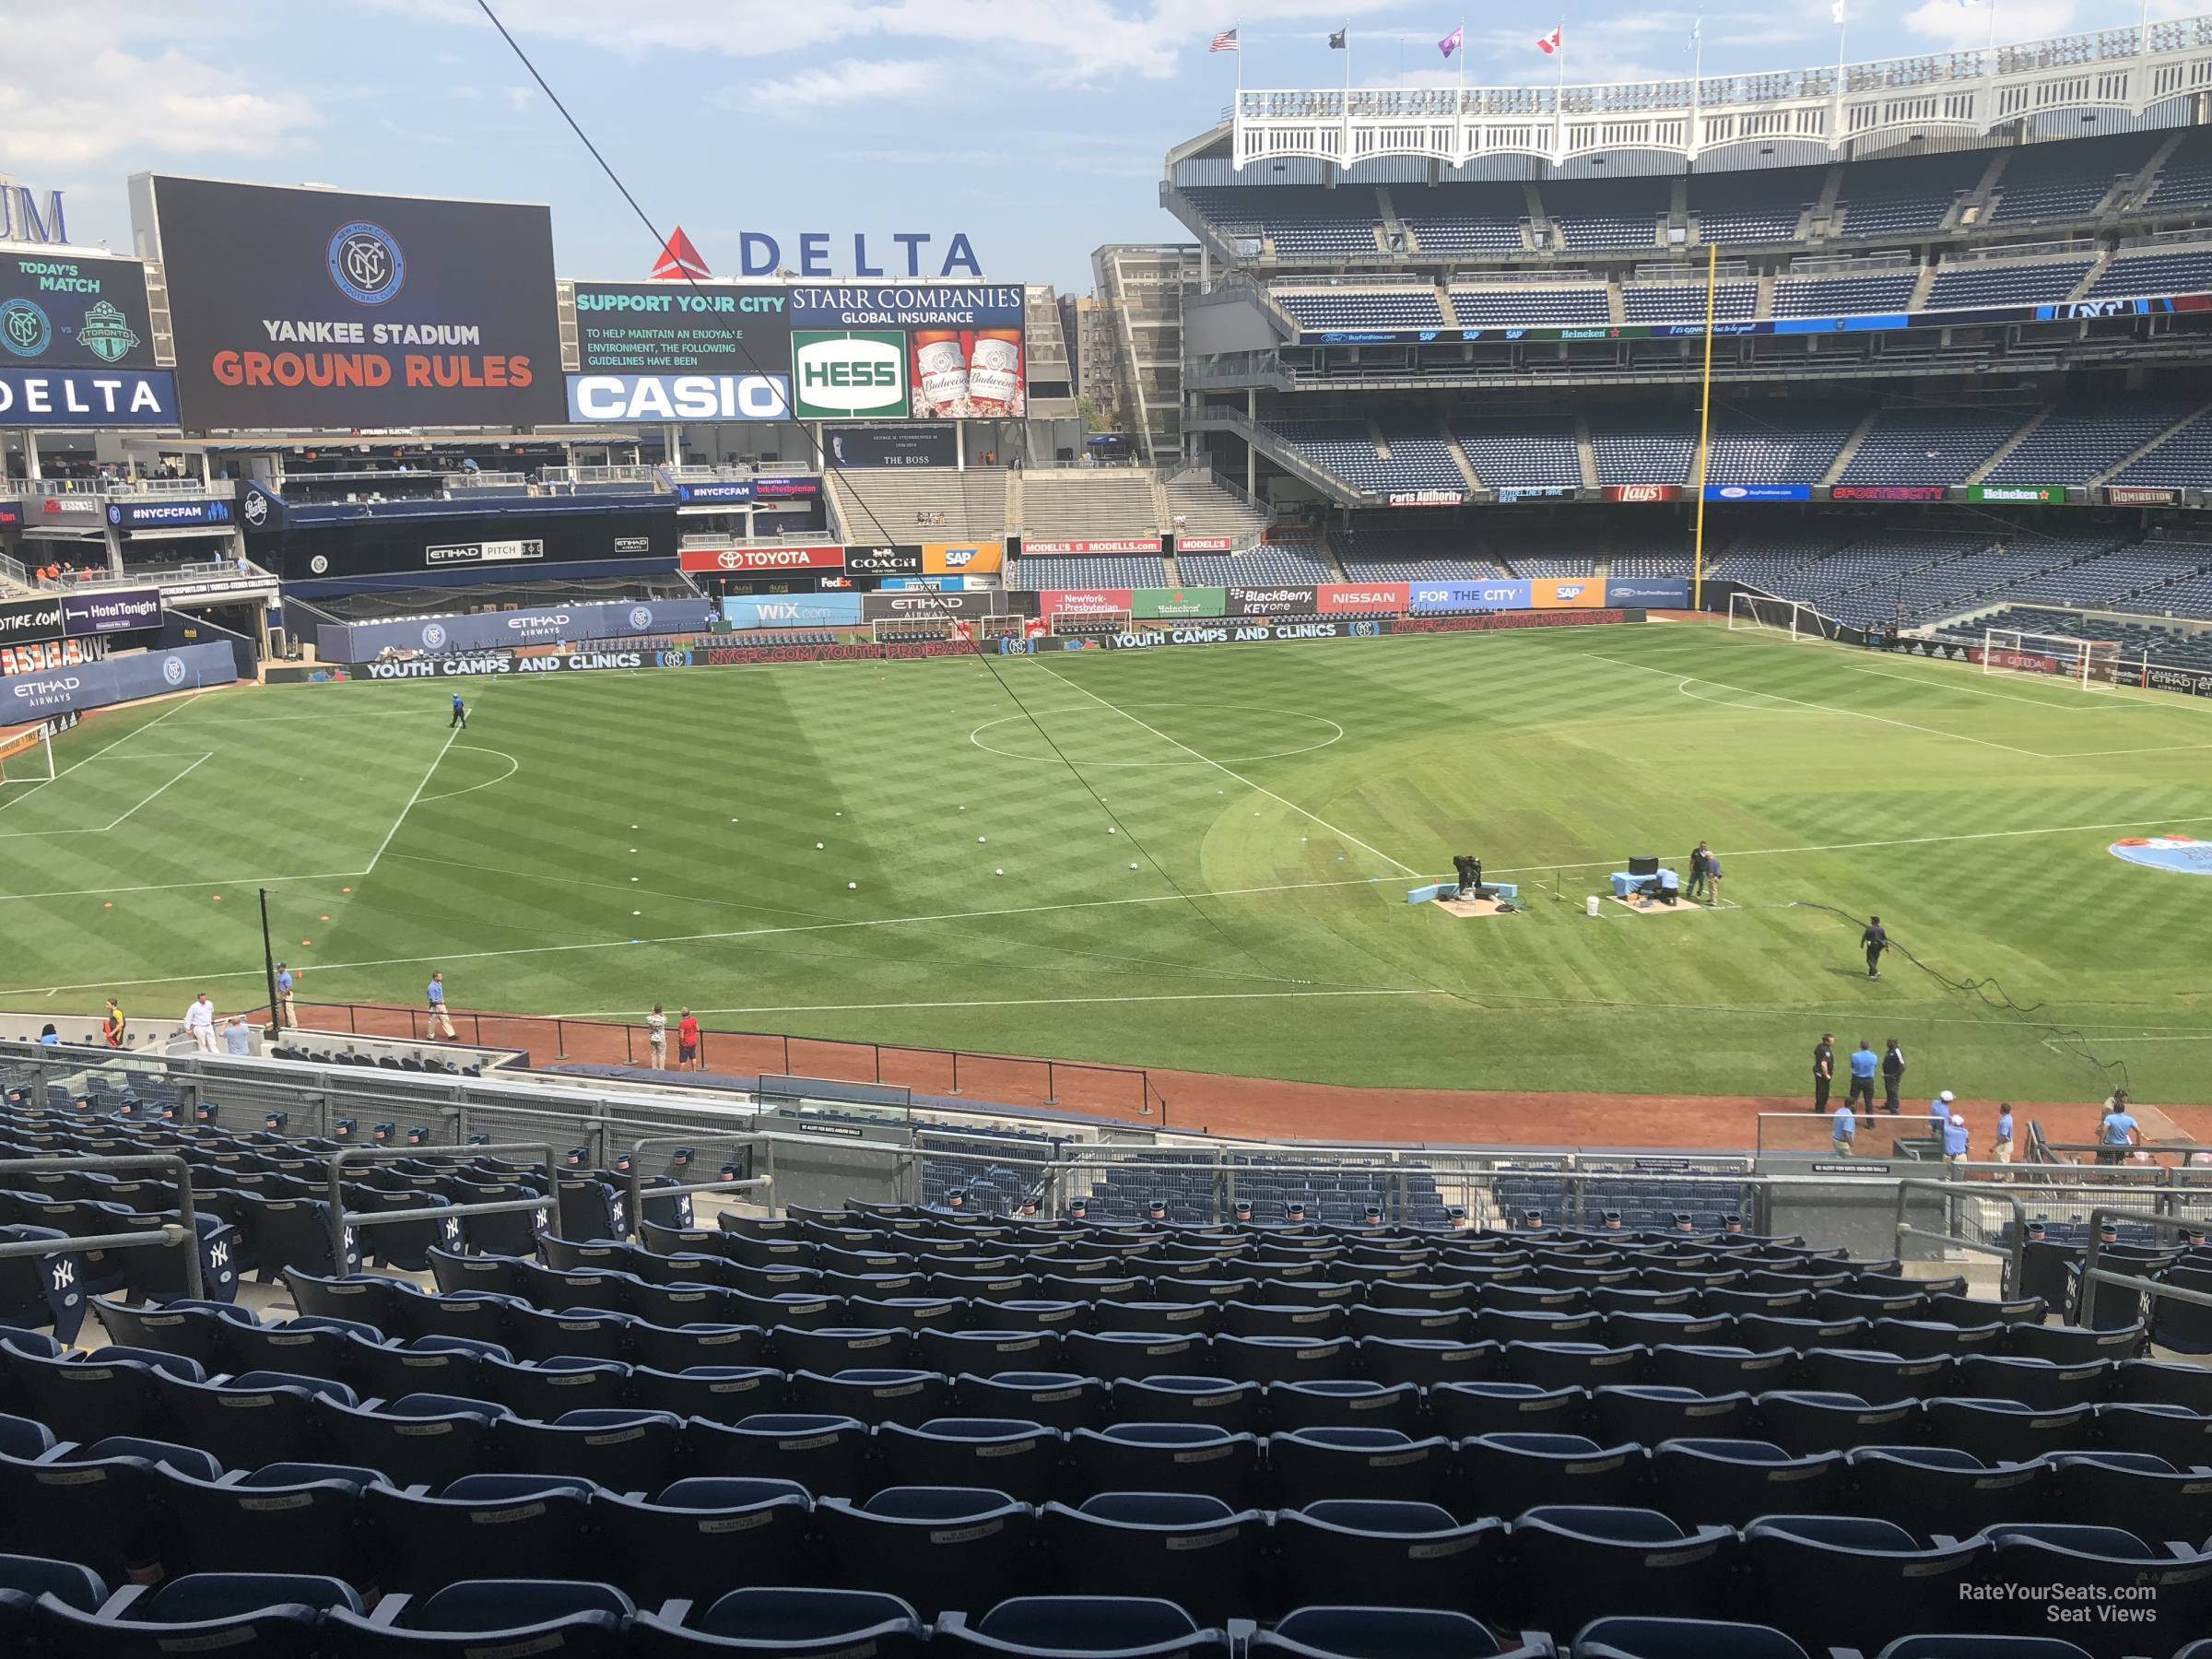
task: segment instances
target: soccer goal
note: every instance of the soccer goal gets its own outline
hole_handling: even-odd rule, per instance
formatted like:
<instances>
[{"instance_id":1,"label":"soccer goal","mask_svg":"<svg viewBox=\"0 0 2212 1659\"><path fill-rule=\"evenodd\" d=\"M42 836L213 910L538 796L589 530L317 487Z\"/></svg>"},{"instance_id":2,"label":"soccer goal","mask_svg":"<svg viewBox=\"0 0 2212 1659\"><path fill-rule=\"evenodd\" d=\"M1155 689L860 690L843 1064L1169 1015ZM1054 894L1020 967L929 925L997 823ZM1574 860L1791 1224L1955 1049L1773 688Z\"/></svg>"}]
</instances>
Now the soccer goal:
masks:
<instances>
[{"instance_id":1,"label":"soccer goal","mask_svg":"<svg viewBox=\"0 0 2212 1659\"><path fill-rule=\"evenodd\" d=\"M1728 625L1731 631L1759 631L1775 634L1796 641L1837 639L1837 623L1805 604L1766 594L1739 590L1730 594Z\"/></svg>"},{"instance_id":2,"label":"soccer goal","mask_svg":"<svg viewBox=\"0 0 2212 1659\"><path fill-rule=\"evenodd\" d=\"M2005 629L1984 629L1981 660L1983 673L2025 675L2065 679L2086 690L2111 690L2119 681L2121 666L2120 642Z\"/></svg>"},{"instance_id":3,"label":"soccer goal","mask_svg":"<svg viewBox=\"0 0 2212 1659\"><path fill-rule=\"evenodd\" d=\"M0 786L20 783L51 782L57 776L49 728L41 724L0 733Z\"/></svg>"}]
</instances>

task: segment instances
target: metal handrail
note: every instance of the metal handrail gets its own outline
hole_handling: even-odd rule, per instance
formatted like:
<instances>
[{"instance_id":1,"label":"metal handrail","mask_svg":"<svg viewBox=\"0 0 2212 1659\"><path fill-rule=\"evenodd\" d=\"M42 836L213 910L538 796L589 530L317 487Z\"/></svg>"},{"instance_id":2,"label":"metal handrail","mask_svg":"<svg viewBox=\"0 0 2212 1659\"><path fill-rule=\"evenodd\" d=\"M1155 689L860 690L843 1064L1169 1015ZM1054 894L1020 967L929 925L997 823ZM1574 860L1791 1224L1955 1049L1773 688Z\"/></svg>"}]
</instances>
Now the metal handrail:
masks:
<instances>
[{"instance_id":1,"label":"metal handrail","mask_svg":"<svg viewBox=\"0 0 2212 1659\"><path fill-rule=\"evenodd\" d=\"M641 1222L644 1177L641 1154L647 1147L686 1145L700 1138L696 1132L683 1135L640 1137L631 1145L628 1182L629 1200L629 1215L634 1227ZM688 1195L708 1192L733 1194L771 1190L773 1180L766 1175L653 1187L655 1199Z\"/></svg>"},{"instance_id":2,"label":"metal handrail","mask_svg":"<svg viewBox=\"0 0 2212 1659\"><path fill-rule=\"evenodd\" d=\"M2212 1293L2171 1286L2144 1277L2116 1273L2098 1265L2103 1246L2101 1231L2105 1218L2130 1221L2159 1230L2178 1230L2202 1223L2116 1206L2100 1206L2091 1211L2087 1249L2079 1270L2080 1285L2077 1323L2087 1327L2093 1324L2098 1285L2110 1284L2155 1297L2162 1295L2194 1305L2212 1307Z\"/></svg>"},{"instance_id":3,"label":"metal handrail","mask_svg":"<svg viewBox=\"0 0 2212 1659\"><path fill-rule=\"evenodd\" d=\"M2006 1295L2022 1282L2026 1232L2025 1206L2018 1195L1992 1182L1956 1182L1904 1176L1898 1179L1895 1232L1897 1239L1919 1238L1949 1247L2001 1257L2006 1262L2004 1283ZM2012 1209L2012 1243L2008 1246L1970 1238L1955 1231L1936 1231L1912 1226L1905 1220L1910 1194L1916 1189L1944 1195L2004 1200Z\"/></svg>"},{"instance_id":4,"label":"metal handrail","mask_svg":"<svg viewBox=\"0 0 2212 1659\"><path fill-rule=\"evenodd\" d=\"M130 1169L173 1171L178 1191L178 1223L145 1232L71 1238L65 1250L58 1250L44 1240L0 1242L0 1258L63 1253L72 1251L124 1249L154 1245L187 1245L184 1277L188 1297L203 1299L206 1289L198 1252L197 1213L192 1192L190 1163L179 1153L148 1153L141 1154L78 1156L0 1160L0 1175Z\"/></svg>"},{"instance_id":5,"label":"metal handrail","mask_svg":"<svg viewBox=\"0 0 2212 1659\"><path fill-rule=\"evenodd\" d=\"M559 1226L559 1155L552 1143L514 1143L448 1147L343 1147L331 1156L328 1186L329 1221L335 1261L342 1272L347 1259L348 1230L355 1225L372 1226L399 1221L457 1218L470 1216L532 1212L549 1207L555 1225ZM341 1173L348 1162L411 1160L442 1153L471 1157L530 1153L539 1155L547 1175L546 1194L537 1197L371 1212L348 1212L345 1207Z\"/></svg>"}]
</instances>

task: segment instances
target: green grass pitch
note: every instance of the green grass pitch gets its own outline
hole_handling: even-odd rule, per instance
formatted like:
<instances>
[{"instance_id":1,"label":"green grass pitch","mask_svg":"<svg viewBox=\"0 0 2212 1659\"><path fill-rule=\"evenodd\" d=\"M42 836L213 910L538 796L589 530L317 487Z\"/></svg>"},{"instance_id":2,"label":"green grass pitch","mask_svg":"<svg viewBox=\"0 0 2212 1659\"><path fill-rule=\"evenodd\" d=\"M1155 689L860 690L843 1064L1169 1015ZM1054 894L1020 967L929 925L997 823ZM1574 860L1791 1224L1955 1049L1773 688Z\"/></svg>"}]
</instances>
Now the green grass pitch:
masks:
<instances>
[{"instance_id":1,"label":"green grass pitch","mask_svg":"<svg viewBox=\"0 0 2212 1659\"><path fill-rule=\"evenodd\" d=\"M1853 924L1799 900L1881 913L1897 940L1955 979L1985 978L2126 1065L2142 1098L2199 1100L2212 1044L2212 882L2122 863L2105 850L2120 835L2212 825L2212 705L2070 688L1704 627L1652 625L1243 647L468 681L470 728L448 732L448 681L240 689L95 718L57 744L58 780L0 788L0 1006L93 1011L112 989L135 1015L173 1017L203 985L226 1010L263 1001L255 888L269 887L277 943L311 999L414 1001L437 966L457 1007L637 1018L655 1000L700 1009L706 1024L1348 1083L1627 1092L1792 1093L1817 1035L1903 1039L1920 1082L2031 1100L2090 1099L2104 1079L2044 1030L1893 960L1878 984L1865 980ZM1678 864L1700 836L1724 854L1728 908L1693 914L1584 916L1582 900L1634 852ZM1534 897L1525 914L1463 921L1405 899L1465 850Z\"/></svg>"}]
</instances>

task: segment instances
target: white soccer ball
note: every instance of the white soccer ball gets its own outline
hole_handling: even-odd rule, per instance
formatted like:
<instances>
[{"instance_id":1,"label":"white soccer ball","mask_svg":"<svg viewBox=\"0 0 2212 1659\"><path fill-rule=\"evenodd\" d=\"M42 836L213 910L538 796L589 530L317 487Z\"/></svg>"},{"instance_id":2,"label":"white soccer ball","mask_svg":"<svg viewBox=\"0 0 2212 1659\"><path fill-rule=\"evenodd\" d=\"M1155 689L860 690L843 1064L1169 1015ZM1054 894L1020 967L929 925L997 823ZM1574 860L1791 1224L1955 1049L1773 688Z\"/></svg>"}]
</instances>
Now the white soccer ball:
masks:
<instances>
[{"instance_id":1,"label":"white soccer ball","mask_svg":"<svg viewBox=\"0 0 2212 1659\"><path fill-rule=\"evenodd\" d=\"M848 890L856 890L857 883L849 881L848 884Z\"/></svg>"},{"instance_id":2,"label":"white soccer ball","mask_svg":"<svg viewBox=\"0 0 2212 1659\"><path fill-rule=\"evenodd\" d=\"M985 844L988 838L982 836L977 836L978 844Z\"/></svg>"},{"instance_id":3,"label":"white soccer ball","mask_svg":"<svg viewBox=\"0 0 2212 1659\"><path fill-rule=\"evenodd\" d=\"M1005 873L1003 868L995 868L994 874L997 877L1003 877Z\"/></svg>"},{"instance_id":4,"label":"white soccer ball","mask_svg":"<svg viewBox=\"0 0 2212 1659\"><path fill-rule=\"evenodd\" d=\"M1110 834L1114 834L1118 832L1117 828L1110 826L1106 832Z\"/></svg>"},{"instance_id":5,"label":"white soccer ball","mask_svg":"<svg viewBox=\"0 0 2212 1659\"><path fill-rule=\"evenodd\" d=\"M1137 863L1132 862L1128 867L1133 871L1137 870L1139 866Z\"/></svg>"},{"instance_id":6,"label":"white soccer ball","mask_svg":"<svg viewBox=\"0 0 2212 1659\"><path fill-rule=\"evenodd\" d=\"M815 845L815 850L824 850L824 843L818 841Z\"/></svg>"}]
</instances>

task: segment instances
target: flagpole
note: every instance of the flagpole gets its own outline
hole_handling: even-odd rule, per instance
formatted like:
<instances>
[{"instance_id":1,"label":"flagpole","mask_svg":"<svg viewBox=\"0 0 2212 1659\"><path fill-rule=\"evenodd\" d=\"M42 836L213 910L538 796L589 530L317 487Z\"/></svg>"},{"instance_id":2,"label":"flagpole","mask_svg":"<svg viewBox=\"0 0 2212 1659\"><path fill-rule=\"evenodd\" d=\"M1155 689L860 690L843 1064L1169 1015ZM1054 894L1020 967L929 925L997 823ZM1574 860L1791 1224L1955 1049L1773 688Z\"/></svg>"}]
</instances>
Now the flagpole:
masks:
<instances>
[{"instance_id":1,"label":"flagpole","mask_svg":"<svg viewBox=\"0 0 2212 1659\"><path fill-rule=\"evenodd\" d=\"M1242 70L1244 56L1241 48L1241 21L1232 27L1232 33L1235 37L1237 65L1237 90L1240 95L1238 101L1241 106L1241 93L1242 85Z\"/></svg>"},{"instance_id":2,"label":"flagpole","mask_svg":"<svg viewBox=\"0 0 2212 1659\"><path fill-rule=\"evenodd\" d=\"M1564 112L1563 106L1564 53L1563 18L1555 25L1555 37L1558 42L1555 54L1558 60L1555 86L1555 165L1564 165Z\"/></svg>"},{"instance_id":3,"label":"flagpole","mask_svg":"<svg viewBox=\"0 0 2212 1659\"><path fill-rule=\"evenodd\" d=\"M1700 13L1693 27L1693 72L1691 92L1691 120L1688 139L1692 154L1696 153L1700 142L1700 112L1701 98L1702 17Z\"/></svg>"}]
</instances>

